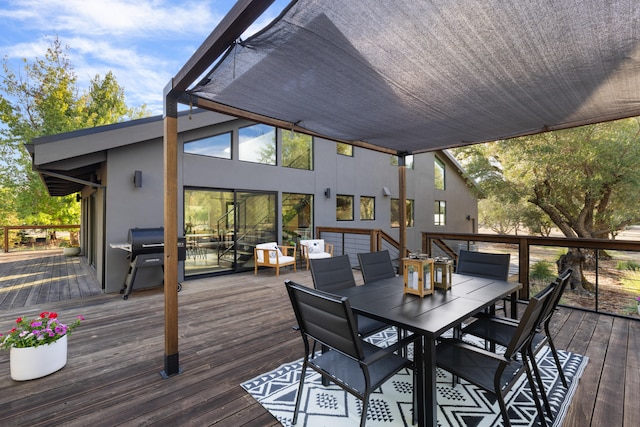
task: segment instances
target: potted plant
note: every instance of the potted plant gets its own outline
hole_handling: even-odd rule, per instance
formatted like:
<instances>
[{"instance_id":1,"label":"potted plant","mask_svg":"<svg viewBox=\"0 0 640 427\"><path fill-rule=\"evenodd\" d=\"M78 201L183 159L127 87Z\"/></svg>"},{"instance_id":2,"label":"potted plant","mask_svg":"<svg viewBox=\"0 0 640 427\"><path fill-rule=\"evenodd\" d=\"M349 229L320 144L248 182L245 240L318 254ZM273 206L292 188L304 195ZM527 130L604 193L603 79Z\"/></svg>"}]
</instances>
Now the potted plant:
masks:
<instances>
[{"instance_id":1,"label":"potted plant","mask_svg":"<svg viewBox=\"0 0 640 427\"><path fill-rule=\"evenodd\" d=\"M10 349L10 363L11 379L18 381L23 381L42 377L57 371L66 365L67 357L67 337L84 319L81 315L72 323L68 325L61 322L58 318L57 313L44 311L36 318L29 319L24 317L16 318L16 324L0 342L2 348Z\"/></svg>"},{"instance_id":2,"label":"potted plant","mask_svg":"<svg viewBox=\"0 0 640 427\"><path fill-rule=\"evenodd\" d=\"M62 242L60 245L63 249L63 255L68 256L76 256L80 254L81 250L82 249L78 246L70 245L66 242Z\"/></svg>"}]
</instances>

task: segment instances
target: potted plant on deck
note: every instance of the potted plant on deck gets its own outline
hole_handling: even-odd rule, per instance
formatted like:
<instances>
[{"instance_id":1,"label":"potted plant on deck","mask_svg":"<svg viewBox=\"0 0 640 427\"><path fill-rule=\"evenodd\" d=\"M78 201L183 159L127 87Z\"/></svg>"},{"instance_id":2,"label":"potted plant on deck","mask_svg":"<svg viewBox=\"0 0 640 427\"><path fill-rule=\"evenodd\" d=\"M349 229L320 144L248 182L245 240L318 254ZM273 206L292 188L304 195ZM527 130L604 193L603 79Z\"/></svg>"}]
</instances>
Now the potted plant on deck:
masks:
<instances>
[{"instance_id":1,"label":"potted plant on deck","mask_svg":"<svg viewBox=\"0 0 640 427\"><path fill-rule=\"evenodd\" d=\"M66 365L67 357L67 337L84 319L81 315L72 323L68 325L60 322L56 312L42 312L38 317L30 319L23 317L16 319L16 326L10 330L6 336L0 337L0 346L10 350L10 361L11 379L18 381L23 381L42 377L57 371Z\"/></svg>"}]
</instances>

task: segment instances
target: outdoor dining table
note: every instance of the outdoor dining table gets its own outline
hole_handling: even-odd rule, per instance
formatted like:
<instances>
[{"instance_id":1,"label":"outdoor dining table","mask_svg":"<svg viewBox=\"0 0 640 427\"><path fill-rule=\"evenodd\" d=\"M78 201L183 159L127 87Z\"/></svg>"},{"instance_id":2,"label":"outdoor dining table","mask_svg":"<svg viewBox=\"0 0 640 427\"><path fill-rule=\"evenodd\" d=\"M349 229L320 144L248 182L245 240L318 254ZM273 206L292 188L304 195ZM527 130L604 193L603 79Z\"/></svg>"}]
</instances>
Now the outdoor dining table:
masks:
<instances>
[{"instance_id":1,"label":"outdoor dining table","mask_svg":"<svg viewBox=\"0 0 640 427\"><path fill-rule=\"evenodd\" d=\"M417 425L433 427L437 426L436 365L436 341L443 333L459 325L466 319L482 311L519 289L522 286L518 283L454 274L452 280L452 287L447 291L436 289L433 294L423 297L403 293L403 276L371 282L363 285L340 290L335 293L349 298L352 309L357 313L368 316L421 336L414 349L414 357L417 371L416 378L417 385L414 400L417 404Z\"/></svg>"}]
</instances>

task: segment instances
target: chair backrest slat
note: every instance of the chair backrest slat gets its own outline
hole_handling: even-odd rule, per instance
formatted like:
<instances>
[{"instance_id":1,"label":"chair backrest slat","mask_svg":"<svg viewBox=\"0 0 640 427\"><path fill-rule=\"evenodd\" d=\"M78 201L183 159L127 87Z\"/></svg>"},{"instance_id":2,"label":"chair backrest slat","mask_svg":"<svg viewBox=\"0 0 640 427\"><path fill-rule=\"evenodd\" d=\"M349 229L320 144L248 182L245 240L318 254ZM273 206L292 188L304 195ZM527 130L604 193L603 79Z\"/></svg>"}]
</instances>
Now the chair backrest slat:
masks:
<instances>
[{"instance_id":1,"label":"chair backrest slat","mask_svg":"<svg viewBox=\"0 0 640 427\"><path fill-rule=\"evenodd\" d=\"M361 342L358 336L356 320L351 308L348 298L334 295L318 290L308 288L291 281L286 281L285 284L302 334L357 360L362 360L364 356Z\"/></svg>"},{"instance_id":2,"label":"chair backrest slat","mask_svg":"<svg viewBox=\"0 0 640 427\"><path fill-rule=\"evenodd\" d=\"M383 279L395 277L395 270L388 250L383 250L383 251L364 253L358 253L358 258L364 282L367 283Z\"/></svg>"},{"instance_id":3,"label":"chair backrest slat","mask_svg":"<svg viewBox=\"0 0 640 427\"><path fill-rule=\"evenodd\" d=\"M330 292L356 286L356 284L348 254L331 258L311 259L310 262L311 274L315 288L323 291Z\"/></svg>"},{"instance_id":4,"label":"chair backrest slat","mask_svg":"<svg viewBox=\"0 0 640 427\"><path fill-rule=\"evenodd\" d=\"M463 250L460 251L457 263L456 273L463 274L479 277L503 280L507 280L509 273L510 254L499 254L487 253Z\"/></svg>"}]
</instances>

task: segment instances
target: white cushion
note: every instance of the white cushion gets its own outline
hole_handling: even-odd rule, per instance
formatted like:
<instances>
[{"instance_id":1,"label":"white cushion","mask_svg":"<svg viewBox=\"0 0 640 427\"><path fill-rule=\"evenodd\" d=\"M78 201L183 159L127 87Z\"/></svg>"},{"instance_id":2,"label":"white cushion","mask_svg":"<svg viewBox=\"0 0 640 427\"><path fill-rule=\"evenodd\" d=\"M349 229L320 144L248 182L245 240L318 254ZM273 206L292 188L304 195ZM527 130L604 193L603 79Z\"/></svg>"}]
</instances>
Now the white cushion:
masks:
<instances>
[{"instance_id":1,"label":"white cushion","mask_svg":"<svg viewBox=\"0 0 640 427\"><path fill-rule=\"evenodd\" d=\"M308 256L309 259L315 259L330 258L331 256L332 255L326 252L320 252L318 253L309 253Z\"/></svg>"},{"instance_id":2,"label":"white cushion","mask_svg":"<svg viewBox=\"0 0 640 427\"><path fill-rule=\"evenodd\" d=\"M283 255L278 247L276 242L267 242L269 243L264 243L256 245L256 249L273 249L277 250L277 256L281 259ZM276 253L274 250L269 252L270 263L275 262L276 257ZM263 251L257 251L258 261L260 263L264 262Z\"/></svg>"},{"instance_id":3,"label":"white cushion","mask_svg":"<svg viewBox=\"0 0 640 427\"><path fill-rule=\"evenodd\" d=\"M324 253L325 251L325 246L324 239L315 239L311 240L301 240L299 244L307 246L307 253L309 254L309 258L311 258L310 254L317 253Z\"/></svg>"}]
</instances>

